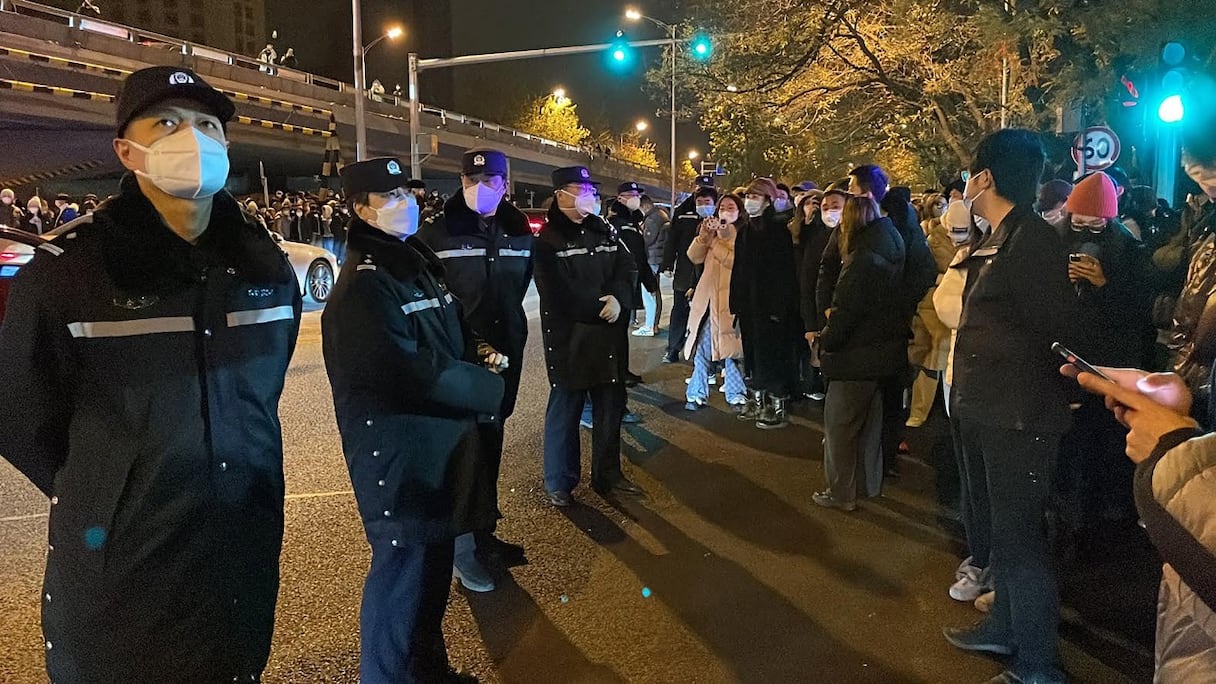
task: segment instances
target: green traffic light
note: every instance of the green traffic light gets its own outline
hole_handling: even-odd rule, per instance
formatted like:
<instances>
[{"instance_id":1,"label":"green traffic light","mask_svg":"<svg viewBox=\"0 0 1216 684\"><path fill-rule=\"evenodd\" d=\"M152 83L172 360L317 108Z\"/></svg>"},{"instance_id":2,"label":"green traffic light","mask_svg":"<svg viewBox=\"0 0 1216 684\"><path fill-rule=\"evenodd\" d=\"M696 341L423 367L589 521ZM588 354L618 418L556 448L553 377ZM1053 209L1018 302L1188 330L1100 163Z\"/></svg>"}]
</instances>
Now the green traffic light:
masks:
<instances>
[{"instance_id":1,"label":"green traffic light","mask_svg":"<svg viewBox=\"0 0 1216 684\"><path fill-rule=\"evenodd\" d=\"M712 55L712 44L709 38L704 35L697 35L694 39L691 45L691 49L693 54L696 59L706 59Z\"/></svg>"},{"instance_id":2,"label":"green traffic light","mask_svg":"<svg viewBox=\"0 0 1216 684\"><path fill-rule=\"evenodd\" d=\"M618 48L613 51L612 55L615 60L619 62L625 61L626 55L625 50Z\"/></svg>"},{"instance_id":3,"label":"green traffic light","mask_svg":"<svg viewBox=\"0 0 1216 684\"><path fill-rule=\"evenodd\" d=\"M1180 122L1184 117L1185 113L1185 109L1180 95L1171 95L1163 100L1159 108L1158 113L1159 119L1163 122L1169 124Z\"/></svg>"}]
</instances>

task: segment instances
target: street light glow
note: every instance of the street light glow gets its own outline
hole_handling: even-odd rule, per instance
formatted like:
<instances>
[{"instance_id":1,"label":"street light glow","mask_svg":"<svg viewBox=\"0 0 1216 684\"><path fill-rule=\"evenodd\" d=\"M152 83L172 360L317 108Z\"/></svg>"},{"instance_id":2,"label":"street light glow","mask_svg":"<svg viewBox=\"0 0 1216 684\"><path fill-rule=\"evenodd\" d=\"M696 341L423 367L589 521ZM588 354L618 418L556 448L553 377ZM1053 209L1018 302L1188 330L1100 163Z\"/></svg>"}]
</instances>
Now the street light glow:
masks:
<instances>
[{"instance_id":1,"label":"street light glow","mask_svg":"<svg viewBox=\"0 0 1216 684\"><path fill-rule=\"evenodd\" d=\"M738 87L732 84L726 86L726 90L729 92L734 93L738 92Z\"/></svg>"},{"instance_id":2,"label":"street light glow","mask_svg":"<svg viewBox=\"0 0 1216 684\"><path fill-rule=\"evenodd\" d=\"M697 159L700 155L697 150L694 149L689 151L688 156L688 160L693 160Z\"/></svg>"},{"instance_id":3,"label":"street light glow","mask_svg":"<svg viewBox=\"0 0 1216 684\"><path fill-rule=\"evenodd\" d=\"M393 27L387 30L385 35L390 39L396 39L400 37L404 34L404 30L400 27Z\"/></svg>"},{"instance_id":4,"label":"street light glow","mask_svg":"<svg viewBox=\"0 0 1216 684\"><path fill-rule=\"evenodd\" d=\"M554 98L560 100L565 99L566 93L564 89L559 87L554 90L552 94Z\"/></svg>"},{"instance_id":5,"label":"street light glow","mask_svg":"<svg viewBox=\"0 0 1216 684\"><path fill-rule=\"evenodd\" d=\"M1176 123L1180 121L1184 118L1185 110L1180 95L1175 94L1168 97L1163 100L1159 108L1158 114L1161 121L1165 123Z\"/></svg>"},{"instance_id":6,"label":"street light glow","mask_svg":"<svg viewBox=\"0 0 1216 684\"><path fill-rule=\"evenodd\" d=\"M633 8L628 8L625 12L625 16L627 20L633 21L637 21L642 19L643 15L637 10Z\"/></svg>"},{"instance_id":7,"label":"street light glow","mask_svg":"<svg viewBox=\"0 0 1216 684\"><path fill-rule=\"evenodd\" d=\"M648 122L643 120L639 120L635 125L635 129L639 132L642 132L648 129Z\"/></svg>"}]
</instances>

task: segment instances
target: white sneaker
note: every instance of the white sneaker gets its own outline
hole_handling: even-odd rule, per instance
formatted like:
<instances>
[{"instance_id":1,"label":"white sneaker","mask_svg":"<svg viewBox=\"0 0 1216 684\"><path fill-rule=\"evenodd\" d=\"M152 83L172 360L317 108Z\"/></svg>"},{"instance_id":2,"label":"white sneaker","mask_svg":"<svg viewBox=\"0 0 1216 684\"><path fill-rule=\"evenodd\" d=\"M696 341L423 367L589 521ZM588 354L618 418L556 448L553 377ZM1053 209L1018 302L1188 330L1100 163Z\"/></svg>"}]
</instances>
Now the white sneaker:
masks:
<instances>
[{"instance_id":1,"label":"white sneaker","mask_svg":"<svg viewBox=\"0 0 1216 684\"><path fill-rule=\"evenodd\" d=\"M949 594L953 600L964 602L973 602L982 595L991 590L989 575L987 569L981 570L973 566L969 566L963 570L963 575L949 588Z\"/></svg>"},{"instance_id":2,"label":"white sneaker","mask_svg":"<svg viewBox=\"0 0 1216 684\"><path fill-rule=\"evenodd\" d=\"M656 335L656 331L654 329L647 327L640 327L633 331L632 335L640 337L653 337Z\"/></svg>"}]
</instances>

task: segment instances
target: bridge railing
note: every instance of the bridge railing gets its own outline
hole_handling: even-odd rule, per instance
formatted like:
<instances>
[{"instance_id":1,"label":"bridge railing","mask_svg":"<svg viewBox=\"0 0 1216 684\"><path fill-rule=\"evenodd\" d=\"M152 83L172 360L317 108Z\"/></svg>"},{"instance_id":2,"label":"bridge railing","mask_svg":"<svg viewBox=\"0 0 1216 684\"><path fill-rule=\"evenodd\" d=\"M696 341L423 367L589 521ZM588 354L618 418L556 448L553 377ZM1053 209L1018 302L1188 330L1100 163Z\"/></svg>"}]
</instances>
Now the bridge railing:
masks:
<instances>
[{"instance_id":1,"label":"bridge railing","mask_svg":"<svg viewBox=\"0 0 1216 684\"><path fill-rule=\"evenodd\" d=\"M25 0L0 0L0 11L6 11L67 25L74 29L96 33L145 46L162 46L178 51L183 55L212 61L335 91L354 95L356 90L351 84L263 62L247 56L197 44L150 31L90 17L78 13ZM589 155L589 150L466 115L427 105L420 105L421 112L439 117L444 122L451 121L538 143L543 147L551 147L569 152ZM370 94L371 100L408 109L408 101L391 95ZM650 171L654 170L619 159L611 160L628 167Z\"/></svg>"}]
</instances>

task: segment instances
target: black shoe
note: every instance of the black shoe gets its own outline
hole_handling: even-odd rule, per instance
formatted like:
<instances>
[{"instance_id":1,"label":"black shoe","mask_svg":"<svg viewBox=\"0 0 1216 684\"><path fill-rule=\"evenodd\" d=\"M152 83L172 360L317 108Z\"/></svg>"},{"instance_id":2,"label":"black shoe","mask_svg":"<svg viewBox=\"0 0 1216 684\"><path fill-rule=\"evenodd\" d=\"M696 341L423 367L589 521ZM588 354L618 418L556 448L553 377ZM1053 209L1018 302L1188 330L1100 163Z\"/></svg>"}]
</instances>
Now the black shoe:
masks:
<instances>
[{"instance_id":1,"label":"black shoe","mask_svg":"<svg viewBox=\"0 0 1216 684\"><path fill-rule=\"evenodd\" d=\"M573 505L574 499L570 492L562 491L550 491L546 493L547 501L552 505L559 508Z\"/></svg>"},{"instance_id":2,"label":"black shoe","mask_svg":"<svg viewBox=\"0 0 1216 684\"><path fill-rule=\"evenodd\" d=\"M641 376L631 372L626 372L625 384L627 388L633 388L643 383L643 379Z\"/></svg>"},{"instance_id":3,"label":"black shoe","mask_svg":"<svg viewBox=\"0 0 1216 684\"><path fill-rule=\"evenodd\" d=\"M491 534L478 534L476 537L477 552L485 556L494 563L501 564L507 567L513 567L528 564L524 547L504 541Z\"/></svg>"},{"instance_id":4,"label":"black shoe","mask_svg":"<svg viewBox=\"0 0 1216 684\"><path fill-rule=\"evenodd\" d=\"M957 648L968 651L991 653L1001 655L1010 655L1014 654L1014 649L1005 639L997 637L987 626L988 622L982 622L970 628L943 628L943 634L948 642Z\"/></svg>"},{"instance_id":5,"label":"black shoe","mask_svg":"<svg viewBox=\"0 0 1216 684\"><path fill-rule=\"evenodd\" d=\"M640 415L632 411L627 411L622 417L622 424L637 424L642 422Z\"/></svg>"},{"instance_id":6,"label":"black shoe","mask_svg":"<svg viewBox=\"0 0 1216 684\"><path fill-rule=\"evenodd\" d=\"M644 494L644 490L626 478L623 477L609 486L600 485L593 485L593 489L602 496L607 498L616 495L620 495L639 496Z\"/></svg>"},{"instance_id":7,"label":"black shoe","mask_svg":"<svg viewBox=\"0 0 1216 684\"><path fill-rule=\"evenodd\" d=\"M662 364L668 364L677 363L680 361L678 352L666 352L662 358Z\"/></svg>"},{"instance_id":8,"label":"black shoe","mask_svg":"<svg viewBox=\"0 0 1216 684\"><path fill-rule=\"evenodd\" d=\"M990 680L987 684L1065 684L1066 678L1055 667L1047 670L1022 672L1014 669L1006 670Z\"/></svg>"}]
</instances>

